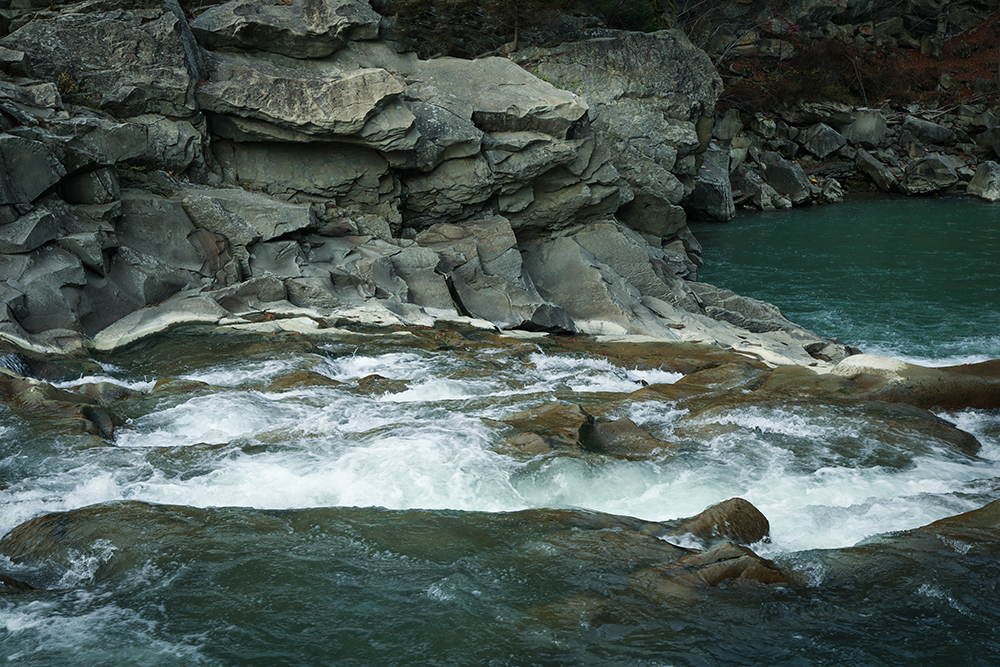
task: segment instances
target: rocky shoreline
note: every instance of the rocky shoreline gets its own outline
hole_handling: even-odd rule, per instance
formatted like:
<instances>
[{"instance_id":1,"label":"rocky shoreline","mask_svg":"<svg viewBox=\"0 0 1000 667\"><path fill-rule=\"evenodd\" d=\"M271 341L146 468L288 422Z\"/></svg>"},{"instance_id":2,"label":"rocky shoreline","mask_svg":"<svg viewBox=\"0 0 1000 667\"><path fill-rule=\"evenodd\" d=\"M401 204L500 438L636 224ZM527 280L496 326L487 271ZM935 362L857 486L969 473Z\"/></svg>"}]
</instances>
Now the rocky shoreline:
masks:
<instances>
[{"instance_id":1,"label":"rocky shoreline","mask_svg":"<svg viewBox=\"0 0 1000 667\"><path fill-rule=\"evenodd\" d=\"M794 363L811 363L811 353L838 360L849 351L785 320L775 308L695 281L701 248L688 229L681 201L693 191L699 151L721 84L707 57L678 33L622 33L578 45L604 79L592 100L558 88L530 73L557 63L557 54L531 53L533 67L504 58L420 60L399 50L390 24L363 2L319 1L273 5L249 14L240 2L216 4L190 21L176 2L92 0L51 8L15 2L7 12L3 90L3 304L0 334L17 347L41 352L119 346L181 323L265 329L314 329L349 323L413 326L455 319L491 328L714 341L729 346L748 341ZM662 65L656 78L635 76L639 55L656 54Z\"/></svg>"}]
</instances>

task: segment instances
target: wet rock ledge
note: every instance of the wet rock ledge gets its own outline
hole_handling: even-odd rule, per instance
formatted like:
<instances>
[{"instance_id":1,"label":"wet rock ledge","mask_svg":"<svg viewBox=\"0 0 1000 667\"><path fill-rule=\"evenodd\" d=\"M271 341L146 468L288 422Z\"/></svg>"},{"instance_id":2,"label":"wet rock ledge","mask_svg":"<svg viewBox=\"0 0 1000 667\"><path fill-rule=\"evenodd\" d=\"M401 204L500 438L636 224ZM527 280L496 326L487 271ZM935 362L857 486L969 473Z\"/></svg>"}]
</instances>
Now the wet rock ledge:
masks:
<instances>
[{"instance_id":1,"label":"wet rock ledge","mask_svg":"<svg viewBox=\"0 0 1000 667\"><path fill-rule=\"evenodd\" d=\"M263 6L241 0L199 3L197 15L188 15L175 0L86 0L55 5L30 1L3 2L0 45L0 336L26 350L112 349L181 323L237 329L308 332L352 324L412 326L456 319L485 328L702 341L748 350L775 363L813 363L814 357L836 361L850 350L788 322L775 307L696 281L702 249L687 227L683 201L695 191L699 157L721 83L708 58L679 32L637 33L605 31L600 38L565 43L559 50L519 51L518 58L420 59L398 45L392 22L376 14L364 0L300 0ZM602 74L580 94L554 86L568 58ZM658 64L653 78L643 68L650 59Z\"/></svg>"}]
</instances>

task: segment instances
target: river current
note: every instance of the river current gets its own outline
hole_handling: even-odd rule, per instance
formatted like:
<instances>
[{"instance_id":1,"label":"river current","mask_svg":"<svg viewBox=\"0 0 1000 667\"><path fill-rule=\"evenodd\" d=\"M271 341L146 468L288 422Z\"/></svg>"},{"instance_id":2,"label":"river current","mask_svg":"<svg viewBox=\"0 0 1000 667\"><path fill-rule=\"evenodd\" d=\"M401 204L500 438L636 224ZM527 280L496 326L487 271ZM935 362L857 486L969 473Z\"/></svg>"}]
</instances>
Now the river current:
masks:
<instances>
[{"instance_id":1,"label":"river current","mask_svg":"<svg viewBox=\"0 0 1000 667\"><path fill-rule=\"evenodd\" d=\"M995 665L1000 654L1000 559L966 544L946 558L920 560L890 551L851 570L840 550L980 507L1000 497L1000 414L969 410L938 415L977 437L983 448L973 457L914 434L888 432L859 409L815 409L804 401L743 407L725 415L723 427L698 438L681 436L687 411L668 401L640 400L617 404L617 412L663 440L680 442L677 453L634 460L602 456L514 456L501 445L510 433L498 419L550 401L595 406L650 385L677 382L681 373L579 353L532 337L509 345L475 345L477 334L420 333L357 332L311 342L297 337L232 337L193 331L157 338L64 373L59 387L107 380L135 392L120 410L125 421L108 447L0 405L0 534L42 513L93 508L93 532L66 527L72 542L43 564L16 564L0 555L0 570L46 590L0 597L0 658L13 665L895 665ZM914 209L888 229L890 214L913 203L892 199L763 216L696 232L706 248L705 280L778 304L790 319L864 349L942 365L1000 357L1000 230L994 210L961 200L922 201L925 231L914 231ZM770 520L771 540L753 545L755 552L803 575L801 585L709 590L667 606L635 594L627 581L637 555L615 551L612 529L597 542L559 522L597 512L662 522L689 516L735 495L751 501ZM784 240L800 236L813 240L813 253ZM873 235L886 240L879 253L868 250ZM934 234L939 223L958 250ZM848 234L863 225L866 242Z\"/></svg>"}]
</instances>

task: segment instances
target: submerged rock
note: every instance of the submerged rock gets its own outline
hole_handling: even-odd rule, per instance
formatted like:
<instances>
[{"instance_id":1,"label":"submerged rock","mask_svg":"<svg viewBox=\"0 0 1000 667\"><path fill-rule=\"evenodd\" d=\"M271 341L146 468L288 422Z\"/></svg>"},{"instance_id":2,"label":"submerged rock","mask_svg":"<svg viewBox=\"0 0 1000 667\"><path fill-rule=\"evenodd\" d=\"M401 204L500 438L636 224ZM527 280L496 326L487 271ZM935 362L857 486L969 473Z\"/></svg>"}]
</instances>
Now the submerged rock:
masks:
<instances>
[{"instance_id":1,"label":"submerged rock","mask_svg":"<svg viewBox=\"0 0 1000 667\"><path fill-rule=\"evenodd\" d=\"M903 403L926 409L960 410L965 408L992 409L1000 407L1000 361L995 360L967 365L938 368L928 368L874 355L857 355L843 360L831 370L834 375L851 379L855 383L869 385L865 398Z\"/></svg>"},{"instance_id":2,"label":"submerged rock","mask_svg":"<svg viewBox=\"0 0 1000 667\"><path fill-rule=\"evenodd\" d=\"M595 421L591 427L590 438L592 443L599 451L631 460L637 460L660 454L660 455L672 453L677 449L677 445L658 439L637 425L630 418L625 417L609 422Z\"/></svg>"}]
</instances>

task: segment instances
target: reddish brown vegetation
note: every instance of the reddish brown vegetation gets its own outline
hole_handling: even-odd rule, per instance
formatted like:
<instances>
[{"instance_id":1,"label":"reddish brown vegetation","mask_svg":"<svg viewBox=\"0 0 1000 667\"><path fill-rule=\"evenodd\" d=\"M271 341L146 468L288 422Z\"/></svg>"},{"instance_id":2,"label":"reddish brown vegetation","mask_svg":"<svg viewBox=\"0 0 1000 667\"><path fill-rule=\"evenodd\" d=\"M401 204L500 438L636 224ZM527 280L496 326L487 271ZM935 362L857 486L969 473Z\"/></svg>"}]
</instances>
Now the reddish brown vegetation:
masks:
<instances>
[{"instance_id":1,"label":"reddish brown vegetation","mask_svg":"<svg viewBox=\"0 0 1000 667\"><path fill-rule=\"evenodd\" d=\"M750 56L732 57L719 68L727 86L719 106L752 111L779 108L782 104L801 99L807 101L833 101L856 105L875 106L916 102L924 106L947 107L986 97L996 97L998 58L1000 54L1000 11L971 29L950 39L945 43L943 60L939 61L915 49L848 45L829 39L804 43L792 58L781 62ZM942 74L948 74L960 85L941 89ZM984 79L993 85L988 92L977 92L976 79Z\"/></svg>"}]
</instances>

